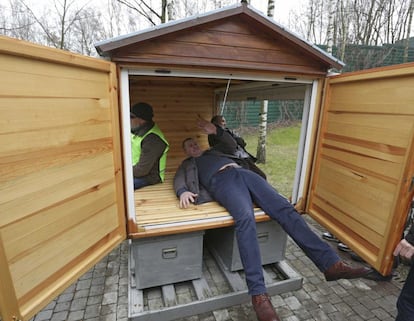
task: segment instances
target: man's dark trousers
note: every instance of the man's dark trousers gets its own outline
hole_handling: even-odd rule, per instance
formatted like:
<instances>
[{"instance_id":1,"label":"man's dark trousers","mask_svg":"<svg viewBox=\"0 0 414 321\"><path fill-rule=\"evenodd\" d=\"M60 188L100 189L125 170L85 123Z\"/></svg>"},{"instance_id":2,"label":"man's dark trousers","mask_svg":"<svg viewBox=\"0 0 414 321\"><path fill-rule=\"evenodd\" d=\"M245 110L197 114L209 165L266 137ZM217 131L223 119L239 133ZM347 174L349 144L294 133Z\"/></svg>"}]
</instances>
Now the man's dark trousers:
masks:
<instances>
[{"instance_id":1,"label":"man's dark trousers","mask_svg":"<svg viewBox=\"0 0 414 321\"><path fill-rule=\"evenodd\" d=\"M414 321L414 266L412 262L410 270L404 285L397 302L397 307L398 313L396 321Z\"/></svg>"},{"instance_id":2,"label":"man's dark trousers","mask_svg":"<svg viewBox=\"0 0 414 321\"><path fill-rule=\"evenodd\" d=\"M265 180L254 172L241 168L229 168L213 175L208 188L214 199L227 209L234 219L237 241L250 295L257 295L266 292L262 269L260 251L256 231L256 224L253 209L253 202L262 209L266 214L279 223L282 227L322 272L340 260L336 252L313 232L301 216L294 208L287 199L282 196Z\"/></svg>"}]
</instances>

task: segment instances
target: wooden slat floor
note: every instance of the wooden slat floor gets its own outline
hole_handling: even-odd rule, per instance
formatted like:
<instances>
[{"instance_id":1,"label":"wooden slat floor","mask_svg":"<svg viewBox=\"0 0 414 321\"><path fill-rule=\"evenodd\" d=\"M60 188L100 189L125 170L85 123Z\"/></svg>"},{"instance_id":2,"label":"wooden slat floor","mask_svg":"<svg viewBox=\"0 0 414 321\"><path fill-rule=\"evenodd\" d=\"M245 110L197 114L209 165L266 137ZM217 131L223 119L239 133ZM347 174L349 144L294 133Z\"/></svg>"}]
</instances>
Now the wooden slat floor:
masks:
<instances>
[{"instance_id":1,"label":"wooden slat floor","mask_svg":"<svg viewBox=\"0 0 414 321\"><path fill-rule=\"evenodd\" d=\"M140 237L171 234L193 230L202 230L233 225L234 222L227 210L216 202L211 202L199 205L193 205L185 209L179 208L179 201L175 194L173 187L173 173L167 173L164 183L145 187L134 192L135 197L136 219L138 232L134 237ZM269 219L267 215L259 208L255 208L256 221L265 221Z\"/></svg>"}]
</instances>

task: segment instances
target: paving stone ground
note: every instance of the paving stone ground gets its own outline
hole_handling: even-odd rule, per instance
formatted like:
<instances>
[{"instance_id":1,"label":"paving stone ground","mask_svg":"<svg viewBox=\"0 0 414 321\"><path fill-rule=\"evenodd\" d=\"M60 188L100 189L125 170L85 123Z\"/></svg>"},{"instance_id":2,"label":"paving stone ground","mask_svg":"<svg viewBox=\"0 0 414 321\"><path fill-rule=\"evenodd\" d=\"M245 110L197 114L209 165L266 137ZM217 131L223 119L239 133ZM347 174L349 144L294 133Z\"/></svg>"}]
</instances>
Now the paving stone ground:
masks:
<instances>
[{"instance_id":1,"label":"paving stone ground","mask_svg":"<svg viewBox=\"0 0 414 321\"><path fill-rule=\"evenodd\" d=\"M303 285L301 289L270 297L282 321L299 321L303 320L326 321L390 321L395 320L396 312L396 302L406 276L409 267L401 264L394 270L392 279L388 281L377 281L362 279L326 282L322 274L296 245L292 240L288 239L286 254L286 260L303 278ZM30 321L128 321L128 243L125 241L67 289L34 317ZM257 321L250 302L229 308L185 318L178 321ZM317 223L305 215L306 219L314 230L320 234L324 231ZM349 254L341 251L337 251L343 258L355 264L359 264L352 261ZM185 300L191 294L177 289L180 299ZM157 297L154 293L153 302L156 306ZM331 246L336 249L336 243L330 242Z\"/></svg>"}]
</instances>

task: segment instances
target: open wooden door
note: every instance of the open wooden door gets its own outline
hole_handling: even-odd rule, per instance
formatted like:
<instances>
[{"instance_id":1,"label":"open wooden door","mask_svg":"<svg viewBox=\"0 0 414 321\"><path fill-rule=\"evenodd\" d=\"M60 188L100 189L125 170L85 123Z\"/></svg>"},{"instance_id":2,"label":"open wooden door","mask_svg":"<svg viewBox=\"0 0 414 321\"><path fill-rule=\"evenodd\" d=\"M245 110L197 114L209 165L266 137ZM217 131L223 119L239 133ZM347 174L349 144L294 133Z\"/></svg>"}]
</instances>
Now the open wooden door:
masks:
<instances>
[{"instance_id":1,"label":"open wooden door","mask_svg":"<svg viewBox=\"0 0 414 321\"><path fill-rule=\"evenodd\" d=\"M414 153L414 64L401 65L358 72L332 77L327 80L322 118L320 125L317 148L307 207L307 212L382 274L387 275L391 272L393 261L392 251L401 238L411 201L413 197Z\"/></svg>"},{"instance_id":2,"label":"open wooden door","mask_svg":"<svg viewBox=\"0 0 414 321\"><path fill-rule=\"evenodd\" d=\"M113 63L6 38L0 36L0 276L0 308L2 321L28 320L74 281L125 239L124 197L120 143L116 69Z\"/></svg>"}]
</instances>

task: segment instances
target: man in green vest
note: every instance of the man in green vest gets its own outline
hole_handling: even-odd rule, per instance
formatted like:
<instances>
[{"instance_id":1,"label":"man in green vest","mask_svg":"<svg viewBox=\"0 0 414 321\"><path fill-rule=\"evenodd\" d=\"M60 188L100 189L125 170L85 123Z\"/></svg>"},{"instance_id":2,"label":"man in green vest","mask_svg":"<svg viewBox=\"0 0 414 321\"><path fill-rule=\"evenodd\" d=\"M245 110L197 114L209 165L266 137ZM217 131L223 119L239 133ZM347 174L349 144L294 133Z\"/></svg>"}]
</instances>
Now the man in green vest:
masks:
<instances>
[{"instance_id":1,"label":"man in green vest","mask_svg":"<svg viewBox=\"0 0 414 321\"><path fill-rule=\"evenodd\" d=\"M169 144L161 130L153 121L153 109L149 104L142 102L133 105L130 113L131 131L131 144L134 184L134 189L138 189L147 186L163 182L165 173L166 165L167 153L169 149Z\"/></svg>"}]
</instances>

